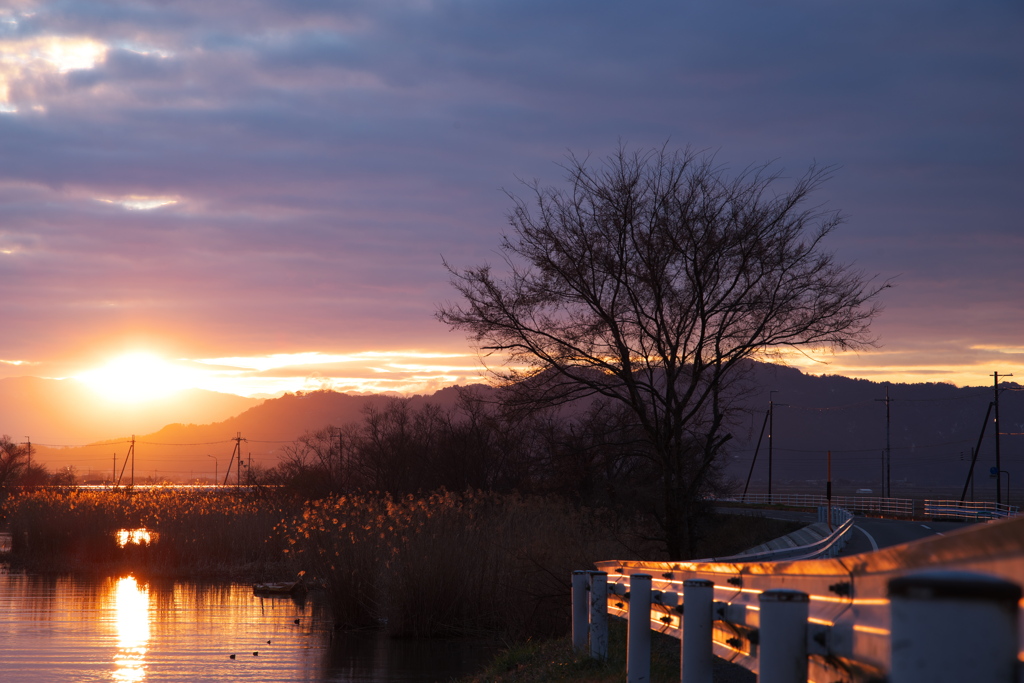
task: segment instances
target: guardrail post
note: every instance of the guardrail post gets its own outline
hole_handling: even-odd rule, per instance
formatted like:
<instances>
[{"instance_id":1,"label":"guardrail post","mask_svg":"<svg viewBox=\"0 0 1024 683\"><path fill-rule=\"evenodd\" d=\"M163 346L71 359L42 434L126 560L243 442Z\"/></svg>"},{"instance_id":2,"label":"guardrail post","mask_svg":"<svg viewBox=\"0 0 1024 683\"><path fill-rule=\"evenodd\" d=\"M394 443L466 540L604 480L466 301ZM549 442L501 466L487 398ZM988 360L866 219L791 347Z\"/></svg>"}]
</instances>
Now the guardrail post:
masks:
<instances>
[{"instance_id":1,"label":"guardrail post","mask_svg":"<svg viewBox=\"0 0 1024 683\"><path fill-rule=\"evenodd\" d=\"M681 646L681 683L712 683L712 669L713 647L712 641L714 585L712 581L700 579L689 579L684 581L683 624L683 634Z\"/></svg>"},{"instance_id":2,"label":"guardrail post","mask_svg":"<svg viewBox=\"0 0 1024 683\"><path fill-rule=\"evenodd\" d=\"M648 574L632 574L630 578L627 642L627 683L648 683L650 679L651 623L651 591L652 577Z\"/></svg>"},{"instance_id":3,"label":"guardrail post","mask_svg":"<svg viewBox=\"0 0 1024 683\"><path fill-rule=\"evenodd\" d=\"M575 652L581 652L586 649L589 633L587 595L588 571L578 570L572 572L572 647Z\"/></svg>"},{"instance_id":4,"label":"guardrail post","mask_svg":"<svg viewBox=\"0 0 1024 683\"><path fill-rule=\"evenodd\" d=\"M760 594L759 659L758 683L794 683L807 681L808 675L807 646L807 627L809 611L809 599L806 593L793 590L778 589L766 591Z\"/></svg>"},{"instance_id":5,"label":"guardrail post","mask_svg":"<svg viewBox=\"0 0 1024 683\"><path fill-rule=\"evenodd\" d=\"M891 609L891 678L892 683L980 681L996 683L1015 683L1017 679L1018 657L1018 607L1022 592L1020 586L996 577L965 572L935 571L894 578L888 585Z\"/></svg>"},{"instance_id":6,"label":"guardrail post","mask_svg":"<svg viewBox=\"0 0 1024 683\"><path fill-rule=\"evenodd\" d=\"M589 571L590 587L589 632L590 636L590 657L604 662L608 657L608 625L607 602L607 573L599 571Z\"/></svg>"}]
</instances>

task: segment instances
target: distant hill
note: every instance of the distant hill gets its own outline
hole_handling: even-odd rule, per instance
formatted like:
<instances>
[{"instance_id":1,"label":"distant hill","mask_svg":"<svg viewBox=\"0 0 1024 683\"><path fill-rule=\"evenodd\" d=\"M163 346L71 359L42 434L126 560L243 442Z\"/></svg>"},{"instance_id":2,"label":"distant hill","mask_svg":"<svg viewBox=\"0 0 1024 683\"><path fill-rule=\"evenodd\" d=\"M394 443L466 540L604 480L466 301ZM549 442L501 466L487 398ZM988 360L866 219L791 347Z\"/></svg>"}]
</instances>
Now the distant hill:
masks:
<instances>
[{"instance_id":1,"label":"distant hill","mask_svg":"<svg viewBox=\"0 0 1024 683\"><path fill-rule=\"evenodd\" d=\"M751 384L755 389L744 399L750 411L745 424L737 426L727 469L742 485L748 474L769 402L769 391L774 390L773 491L814 486L823 493L828 451L832 452L832 480L848 493L857 488L870 488L880 493L886 437L886 384L837 376L809 376L791 368L756 363ZM985 423L986 411L995 394L992 387L958 387L942 383L890 384L889 393L892 492L895 497L930 488L946 488L959 494L966 480L972 453L984 424L986 428L974 474L976 490L994 496L995 480L990 478L989 469L995 465L995 440L991 414ZM1011 491L1024 492L1024 392L1020 386L1008 382L1000 393L1001 466L1011 475ZM767 436L766 432L752 477L752 491L767 488Z\"/></svg>"},{"instance_id":2,"label":"distant hill","mask_svg":"<svg viewBox=\"0 0 1024 683\"><path fill-rule=\"evenodd\" d=\"M723 461L726 472L741 488L747 478L772 391L775 404L772 472L773 491L798 490L823 492L828 451L832 451L832 474L836 493L850 494L859 488L869 488L880 494L886 436L885 384L836 376L811 376L791 368L753 362L742 401L745 408L733 428L733 437ZM276 463L283 449L307 431L361 421L366 405L383 405L389 398L381 395L359 396L320 391L269 399L229 417L201 420L206 424L170 424L146 433L136 428L136 469L143 473L160 472L173 478L212 477L216 468L221 479L235 445L233 438L241 433L243 456L268 467ZM991 386L958 388L946 383L892 384L890 388L891 477L894 496L918 494L928 489L943 489L958 496L967 475L972 450L985 423L986 430L975 471L975 487L980 497L992 497L996 482L988 473L995 463L992 417L983 423L994 392ZM1024 493L1024 394L1019 385L1006 384L1000 396L1002 468L1010 473L1011 491L1015 499ZM115 442L74 449L38 449L37 458L54 468L73 463L81 473L111 473L115 453L120 467L128 447L122 438ZM767 483L768 445L766 433L751 478L751 491L765 491ZM448 388L429 396L414 396L416 406L430 400L445 406L456 405L457 389ZM33 433L19 428L16 438Z\"/></svg>"},{"instance_id":3,"label":"distant hill","mask_svg":"<svg viewBox=\"0 0 1024 683\"><path fill-rule=\"evenodd\" d=\"M135 405L106 400L77 379L56 380L31 377L0 378L0 433L9 435L17 441L24 441L27 435L37 444L72 445L89 443L102 439L152 432L169 423L210 422L226 419L259 404L262 400L196 389L184 391L169 397Z\"/></svg>"},{"instance_id":4,"label":"distant hill","mask_svg":"<svg viewBox=\"0 0 1024 683\"><path fill-rule=\"evenodd\" d=\"M357 396L330 391L313 391L268 399L232 417L208 424L173 423L146 434L136 432L135 455L137 476L159 474L174 479L205 477L212 479L216 470L221 480L235 447L234 439L239 433L244 440L241 444L243 456L257 464L268 466L276 464L284 448L306 433L330 425L340 426L361 421L366 406L383 406L393 397L382 395ZM120 437L73 448L35 447L37 460L54 469L73 464L83 478L110 476L115 470L113 456L117 456L117 472L121 470L129 446L127 438ZM428 401L447 407L455 406L459 392L453 387L441 390L428 397L418 396L411 398L416 408Z\"/></svg>"}]
</instances>

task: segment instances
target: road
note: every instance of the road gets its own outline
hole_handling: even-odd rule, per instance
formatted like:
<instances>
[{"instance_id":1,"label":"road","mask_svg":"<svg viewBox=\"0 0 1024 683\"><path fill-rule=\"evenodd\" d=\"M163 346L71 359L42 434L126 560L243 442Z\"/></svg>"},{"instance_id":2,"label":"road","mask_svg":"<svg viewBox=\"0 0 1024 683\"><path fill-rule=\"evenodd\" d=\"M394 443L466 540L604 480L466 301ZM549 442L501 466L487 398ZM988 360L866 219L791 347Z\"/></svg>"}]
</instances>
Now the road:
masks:
<instances>
[{"instance_id":1,"label":"road","mask_svg":"<svg viewBox=\"0 0 1024 683\"><path fill-rule=\"evenodd\" d=\"M854 524L854 532L840 556L851 555L909 542L937 534L943 534L969 526L975 522L942 522L898 520L857 517Z\"/></svg>"},{"instance_id":2,"label":"road","mask_svg":"<svg viewBox=\"0 0 1024 683\"><path fill-rule=\"evenodd\" d=\"M943 534L975 524L977 522L941 522L883 519L859 516L855 518L854 531L840 556L852 555L909 542L937 534ZM749 514L793 521L805 522L809 524L817 520L816 513L799 511L788 511L753 508L731 508L723 507L717 509L721 512L732 514Z\"/></svg>"}]
</instances>

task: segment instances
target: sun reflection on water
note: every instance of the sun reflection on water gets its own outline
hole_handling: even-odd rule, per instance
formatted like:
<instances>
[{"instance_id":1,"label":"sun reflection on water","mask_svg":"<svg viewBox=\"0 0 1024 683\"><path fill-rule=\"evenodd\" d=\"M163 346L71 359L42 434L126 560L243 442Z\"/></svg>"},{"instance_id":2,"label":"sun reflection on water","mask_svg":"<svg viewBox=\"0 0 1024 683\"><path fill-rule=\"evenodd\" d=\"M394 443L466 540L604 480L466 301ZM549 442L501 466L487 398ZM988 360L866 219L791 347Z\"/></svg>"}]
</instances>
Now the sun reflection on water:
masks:
<instances>
[{"instance_id":1,"label":"sun reflection on water","mask_svg":"<svg viewBox=\"0 0 1024 683\"><path fill-rule=\"evenodd\" d=\"M121 529L116 532L118 546L123 548L130 544L137 545L148 545L154 541L156 534L145 528L140 528L136 529Z\"/></svg>"},{"instance_id":2,"label":"sun reflection on water","mask_svg":"<svg viewBox=\"0 0 1024 683\"><path fill-rule=\"evenodd\" d=\"M118 651L114 658L116 666L113 676L114 681L131 682L145 681L146 676L146 666L145 657L150 636L149 593L148 587L140 587L133 576L120 578L116 584L114 602L118 640Z\"/></svg>"}]
</instances>

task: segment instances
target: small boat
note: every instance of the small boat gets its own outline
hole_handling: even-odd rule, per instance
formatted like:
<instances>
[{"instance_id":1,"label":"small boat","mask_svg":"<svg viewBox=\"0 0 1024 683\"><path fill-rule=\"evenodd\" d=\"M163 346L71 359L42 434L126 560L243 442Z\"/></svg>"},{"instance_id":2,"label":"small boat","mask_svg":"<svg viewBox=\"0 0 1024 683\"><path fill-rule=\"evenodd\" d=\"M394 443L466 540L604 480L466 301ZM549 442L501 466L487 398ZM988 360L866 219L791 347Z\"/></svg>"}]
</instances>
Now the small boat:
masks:
<instances>
[{"instance_id":1,"label":"small boat","mask_svg":"<svg viewBox=\"0 0 1024 683\"><path fill-rule=\"evenodd\" d=\"M258 583L253 585L253 591L254 595L265 596L278 596L291 597L305 594L307 589L303 581L300 579L293 582L280 582Z\"/></svg>"}]
</instances>

